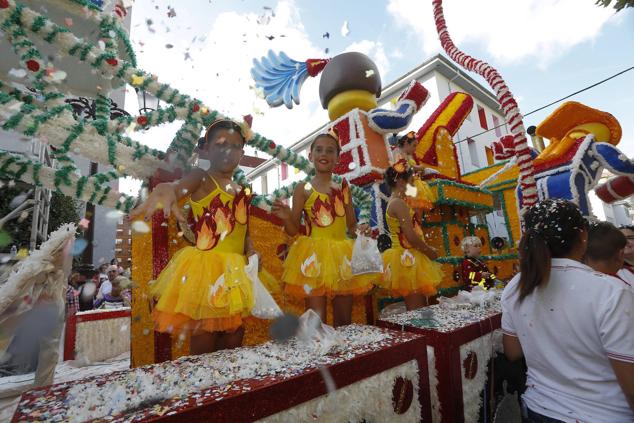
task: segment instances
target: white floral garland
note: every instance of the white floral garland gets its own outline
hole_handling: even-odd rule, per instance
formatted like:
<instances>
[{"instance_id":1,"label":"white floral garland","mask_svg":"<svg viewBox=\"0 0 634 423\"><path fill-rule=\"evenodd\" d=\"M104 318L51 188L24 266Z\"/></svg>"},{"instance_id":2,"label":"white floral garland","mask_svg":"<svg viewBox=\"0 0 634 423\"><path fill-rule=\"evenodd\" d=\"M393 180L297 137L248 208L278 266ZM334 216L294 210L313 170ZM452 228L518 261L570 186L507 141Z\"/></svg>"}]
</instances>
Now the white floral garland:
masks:
<instances>
[{"instance_id":1,"label":"white floral garland","mask_svg":"<svg viewBox=\"0 0 634 423\"><path fill-rule=\"evenodd\" d=\"M107 318L96 320L80 322L76 325L75 350L77 360L84 361L90 363L103 361L110 359L130 350L130 331L131 317L127 317ZM103 313L114 312L118 312L125 309L100 310L98 311ZM78 315L82 315L81 311Z\"/></svg>"},{"instance_id":2,"label":"white floral garland","mask_svg":"<svg viewBox=\"0 0 634 423\"><path fill-rule=\"evenodd\" d=\"M485 387L488 376L487 371L489 362L495 351L500 349L494 340L496 337L501 339L501 332L499 329L460 346L460 360L464 419L465 423L477 423L482 402L481 395ZM465 360L470 353L474 353L477 360L477 369L475 375L472 379L465 378L465 372L462 366Z\"/></svg>"},{"instance_id":3,"label":"white floral garland","mask_svg":"<svg viewBox=\"0 0 634 423\"><path fill-rule=\"evenodd\" d=\"M421 406L418 400L418 363L414 360L405 363L319 397L311 400L258 421L262 423L274 423L311 421L332 423L365 422L420 422ZM412 381L414 389L412 403L405 413L396 415L392 402L392 391L395 379L400 377Z\"/></svg>"},{"instance_id":4,"label":"white floral garland","mask_svg":"<svg viewBox=\"0 0 634 423\"><path fill-rule=\"evenodd\" d=\"M438 392L438 373L436 368L435 349L428 345L427 348L428 372L430 393L430 401L432 417L432 423L440 423L442 416L442 409Z\"/></svg>"}]
</instances>

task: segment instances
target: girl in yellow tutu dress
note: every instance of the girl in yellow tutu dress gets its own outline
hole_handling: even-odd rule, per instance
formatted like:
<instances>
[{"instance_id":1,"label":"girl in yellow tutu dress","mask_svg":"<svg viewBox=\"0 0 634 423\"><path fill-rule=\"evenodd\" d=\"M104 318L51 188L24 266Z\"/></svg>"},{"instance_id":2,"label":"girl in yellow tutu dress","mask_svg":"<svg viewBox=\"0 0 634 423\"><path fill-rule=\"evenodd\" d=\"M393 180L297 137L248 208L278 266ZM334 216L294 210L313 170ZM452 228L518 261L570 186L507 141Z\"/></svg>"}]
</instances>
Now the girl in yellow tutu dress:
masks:
<instances>
[{"instance_id":1,"label":"girl in yellow tutu dress","mask_svg":"<svg viewBox=\"0 0 634 423\"><path fill-rule=\"evenodd\" d=\"M306 299L306 308L314 310L325 323L328 296L332 298L334 327L351 324L352 303L353 295L361 295L367 292L378 275L352 276L350 263L353 243L351 238L357 230L357 224L351 200L350 189L346 181L339 185L332 183L332 171L338 160L340 148L338 141L332 134L321 134L316 137L310 147L309 158L313 163L316 173L309 183L300 183L294 190L292 201L292 210L282 202L275 202L273 212L284 221L286 232L291 236L299 234L302 215L307 233L298 237L291 247L284 263L284 270L282 280L285 284L285 292L292 296ZM365 233L369 231L368 225L359 225L359 230Z\"/></svg>"},{"instance_id":2,"label":"girl in yellow tutu dress","mask_svg":"<svg viewBox=\"0 0 634 423\"><path fill-rule=\"evenodd\" d=\"M412 184L415 188L415 194L413 195L408 192L406 197L406 201L414 210L429 210L433 208L434 204L437 199L435 194L426 182L422 180L420 176L429 173L436 173L433 169L428 169L423 166L418 165L413 157L417 143L415 132L411 131L398 139L397 144L398 149L395 155L395 161L405 160L414 172L414 176Z\"/></svg>"},{"instance_id":3,"label":"girl in yellow tutu dress","mask_svg":"<svg viewBox=\"0 0 634 423\"><path fill-rule=\"evenodd\" d=\"M442 276L441 265L433 261L438 256L437 251L424 242L421 225L412 209L405 201L405 194L408 184L412 184L413 170L405 160L401 160L385 170L384 179L391 190L391 194L386 211L386 221L389 229L392 244L390 248L383 252L384 272L380 286L390 291L393 296L403 296L408 311L425 306L427 302L427 297L435 294L437 285L441 282Z\"/></svg>"},{"instance_id":4,"label":"girl in yellow tutu dress","mask_svg":"<svg viewBox=\"0 0 634 423\"><path fill-rule=\"evenodd\" d=\"M245 272L246 258L255 253L247 229L249 214L250 194L232 181L233 172L242 157L245 140L241 127L235 122L222 119L212 123L198 143L199 156L210 163L208 171L197 168L177 182L158 184L146 201L131 213L131 217L144 214L146 221L157 208L163 208L166 214L173 212L178 220L185 223L185 219L177 205L179 199L187 196L195 222L193 228L196 246L187 246L176 252L152 286L152 293L158 300L152 313L157 331L172 333L191 332L191 354L200 354L240 346L244 333L242 319L249 314L254 302L252 283Z\"/></svg>"}]
</instances>

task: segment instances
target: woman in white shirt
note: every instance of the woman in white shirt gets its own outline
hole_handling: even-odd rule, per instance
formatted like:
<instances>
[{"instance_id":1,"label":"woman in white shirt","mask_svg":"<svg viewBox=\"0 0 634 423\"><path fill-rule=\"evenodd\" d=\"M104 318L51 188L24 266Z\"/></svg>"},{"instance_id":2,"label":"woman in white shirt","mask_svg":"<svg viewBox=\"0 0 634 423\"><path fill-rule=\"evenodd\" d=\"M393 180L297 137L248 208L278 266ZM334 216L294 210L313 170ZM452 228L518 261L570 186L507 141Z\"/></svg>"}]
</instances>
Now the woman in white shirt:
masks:
<instances>
[{"instance_id":1,"label":"woman in white shirt","mask_svg":"<svg viewBox=\"0 0 634 423\"><path fill-rule=\"evenodd\" d=\"M586 250L587 236L586 223L576 206L566 200L543 200L525 213L525 231L519 244L520 271L505 288L502 299L503 314L502 325L505 354L512 362L525 356L527 365L527 388L522 397L524 421L532 423L575 422L605 423L634 422L634 293L622 282L612 277L596 272L580 262Z\"/></svg>"}]
</instances>

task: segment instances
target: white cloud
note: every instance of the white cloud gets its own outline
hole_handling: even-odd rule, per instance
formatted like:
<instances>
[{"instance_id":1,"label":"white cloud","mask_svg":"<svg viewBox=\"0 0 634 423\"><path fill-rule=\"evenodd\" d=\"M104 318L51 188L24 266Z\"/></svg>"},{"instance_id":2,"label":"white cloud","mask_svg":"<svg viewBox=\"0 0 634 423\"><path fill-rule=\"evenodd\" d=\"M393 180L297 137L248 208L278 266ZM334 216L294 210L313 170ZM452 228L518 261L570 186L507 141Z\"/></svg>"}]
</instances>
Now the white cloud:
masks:
<instances>
[{"instance_id":1,"label":"white cloud","mask_svg":"<svg viewBox=\"0 0 634 423\"><path fill-rule=\"evenodd\" d=\"M176 21L171 23L172 28L166 32L166 25L156 17L153 26L155 32L149 35L145 21L151 15L138 15L133 23L131 36L135 41L140 67L158 76L160 82L165 82L182 92L201 100L211 108L236 119L248 114L254 115L253 130L283 145L291 145L326 121L328 113L320 107L318 92L318 78L309 78L302 88L300 105L289 110L282 106L272 110L263 99L258 98L252 87L254 83L250 74L253 59L266 55L270 49L287 53L289 57L300 61L323 56L321 50L313 45L307 35L298 9L293 0L279 0L274 10L275 14L266 25L257 24L258 13L221 12L206 28L192 28L193 32L178 28ZM166 150L181 124L174 123L150 129L144 133L136 133L133 138L152 147ZM183 22L191 22L186 13L196 13L196 10L184 10L177 15ZM137 101L133 100L126 105L129 112L136 114ZM135 10L143 10L148 2L136 1ZM135 188L127 180L121 188L134 192ZM193 60L184 60L186 50ZM196 42L190 42L194 34L198 34ZM164 48L167 43L173 44L174 48ZM276 37L270 41L267 36ZM206 13L201 7L200 13Z\"/></svg>"},{"instance_id":2,"label":"white cloud","mask_svg":"<svg viewBox=\"0 0 634 423\"><path fill-rule=\"evenodd\" d=\"M255 131L284 145L293 143L322 123L327 115L320 108L316 81L309 79L304 85L301 95L301 104L288 111L284 106L272 110L252 89L254 83L250 75L253 59L266 55L270 49L287 53L289 57L299 61L322 56L321 51L310 42L304 28L299 11L293 0L280 0L274 9L276 13L265 26L257 24L258 15L254 13L241 14L234 12L220 13L211 24L204 43L194 43L189 50L192 60L184 60L184 48L164 49L165 43L178 41L178 34L173 31L164 35L157 33L145 39L144 53L139 58L142 67L158 75L160 81L167 82L181 91L204 101L208 106L236 119L248 114L253 115ZM147 132L153 139L147 142L157 146L156 135L159 131L161 148L166 148L175 132L174 128L158 128ZM276 37L270 41L267 36Z\"/></svg>"},{"instance_id":3,"label":"white cloud","mask_svg":"<svg viewBox=\"0 0 634 423\"><path fill-rule=\"evenodd\" d=\"M608 21L617 22L618 18L611 18L614 14L613 9L600 7L592 1L566 0L531 0L519 1L499 0L477 1L462 1L455 0L444 2L444 12L449 32L455 44L468 54L469 48L475 44L484 48L495 60L505 63L515 62L525 59L536 61L543 69L557 57L575 45L592 40L600 34L601 29ZM434 22L431 1L409 0L390 0L387 9L397 22L413 31L421 41L424 52L428 55L433 54L441 50Z\"/></svg>"}]
</instances>

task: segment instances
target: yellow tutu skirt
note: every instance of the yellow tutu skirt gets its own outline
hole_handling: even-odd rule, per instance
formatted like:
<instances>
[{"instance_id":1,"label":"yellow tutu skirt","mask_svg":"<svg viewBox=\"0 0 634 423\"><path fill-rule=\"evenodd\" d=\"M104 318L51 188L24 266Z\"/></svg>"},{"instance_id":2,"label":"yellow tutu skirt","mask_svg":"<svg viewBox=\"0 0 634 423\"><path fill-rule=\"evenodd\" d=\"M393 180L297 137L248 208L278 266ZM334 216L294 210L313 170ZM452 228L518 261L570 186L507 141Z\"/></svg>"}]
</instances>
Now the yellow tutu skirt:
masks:
<instances>
[{"instance_id":1,"label":"yellow tutu skirt","mask_svg":"<svg viewBox=\"0 0 634 423\"><path fill-rule=\"evenodd\" d=\"M232 331L242 326L242 318L248 316L254 304L252 284L245 271L246 258L240 254L200 250L194 247L188 246L176 252L168 264L151 287L151 294L159 300L153 311L153 317L157 331L172 333L187 331L197 333L201 331L211 332L218 331ZM268 275L265 279L270 282Z\"/></svg>"},{"instance_id":2,"label":"yellow tutu skirt","mask_svg":"<svg viewBox=\"0 0 634 423\"><path fill-rule=\"evenodd\" d=\"M353 276L350 265L353 243L351 239L338 240L300 236L292 245L285 260L282 280L285 284L285 292L297 298L343 295L362 295L368 292L376 280L381 276L377 274L370 274Z\"/></svg>"},{"instance_id":3,"label":"yellow tutu skirt","mask_svg":"<svg viewBox=\"0 0 634 423\"><path fill-rule=\"evenodd\" d=\"M392 296L406 296L412 294L422 294L426 296L430 296L436 294L437 288L441 281L443 276L441 265L433 261L420 251L413 249L405 249L400 246L383 251L384 270L383 277L379 285L383 288L389 290Z\"/></svg>"},{"instance_id":4,"label":"yellow tutu skirt","mask_svg":"<svg viewBox=\"0 0 634 423\"><path fill-rule=\"evenodd\" d=\"M416 197L406 197L406 202L411 208L416 209L431 210L434 206L434 204L437 200L435 193L427 183L416 176L414 179L414 186L416 187L417 193Z\"/></svg>"}]
</instances>

